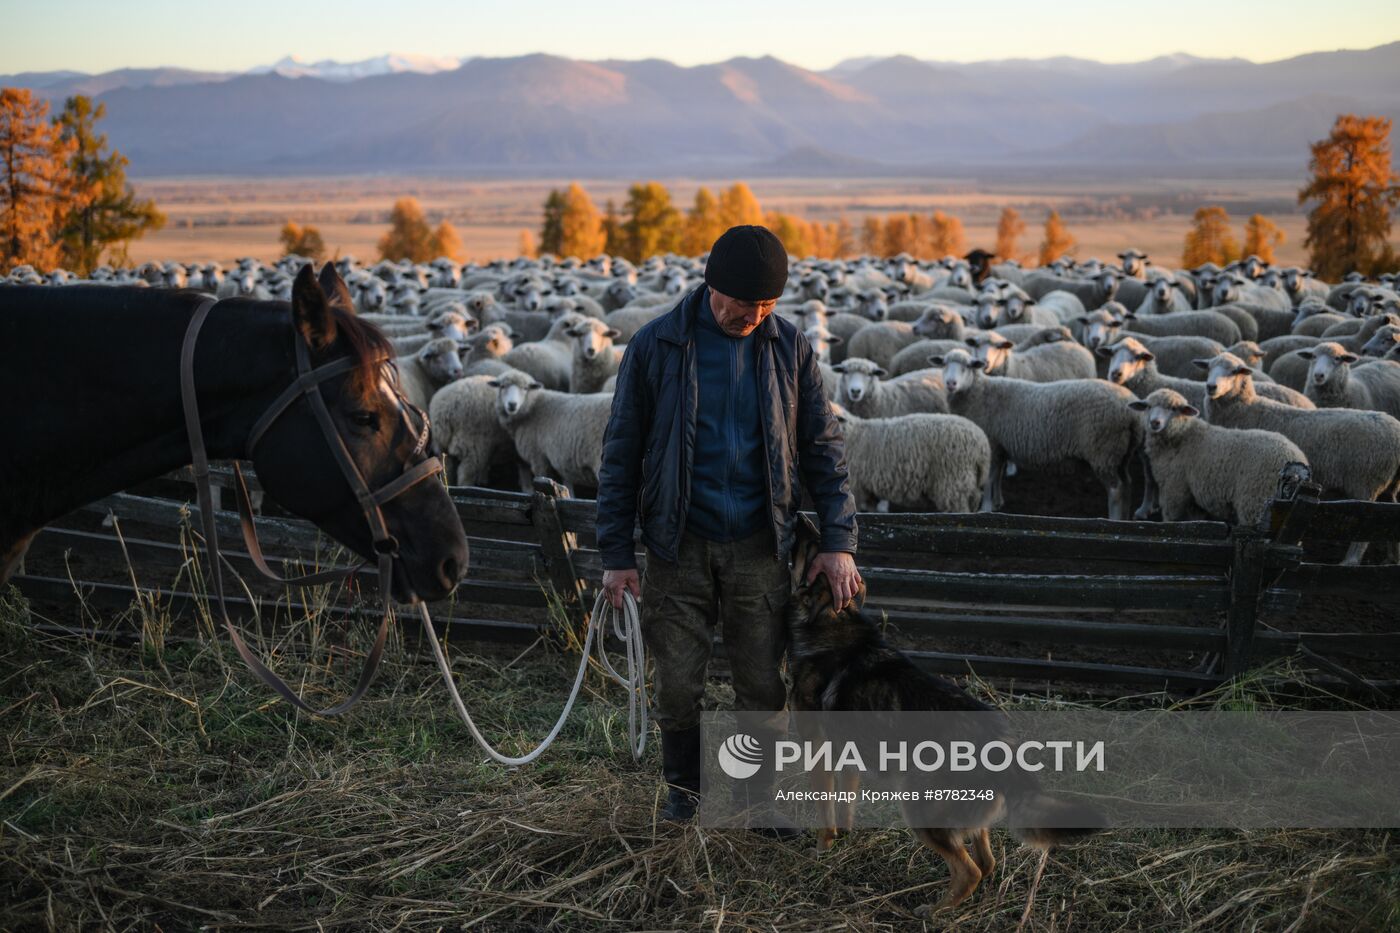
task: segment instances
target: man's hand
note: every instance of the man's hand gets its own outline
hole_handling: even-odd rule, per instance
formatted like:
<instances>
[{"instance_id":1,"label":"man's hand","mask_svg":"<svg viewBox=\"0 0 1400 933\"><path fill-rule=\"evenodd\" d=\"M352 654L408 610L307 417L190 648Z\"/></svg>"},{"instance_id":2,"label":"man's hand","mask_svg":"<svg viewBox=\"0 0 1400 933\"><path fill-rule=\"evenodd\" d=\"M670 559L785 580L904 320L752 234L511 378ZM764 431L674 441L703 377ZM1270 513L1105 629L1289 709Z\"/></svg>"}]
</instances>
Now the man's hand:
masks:
<instances>
[{"instance_id":1,"label":"man's hand","mask_svg":"<svg viewBox=\"0 0 1400 933\"><path fill-rule=\"evenodd\" d=\"M614 608L620 610L623 606L623 590L629 590L635 599L640 599L640 585L638 571L634 568L622 570L605 570L603 577L603 588Z\"/></svg>"},{"instance_id":2,"label":"man's hand","mask_svg":"<svg viewBox=\"0 0 1400 933\"><path fill-rule=\"evenodd\" d=\"M809 567L806 582L810 583L820 574L825 573L833 594L833 604L839 613L856 594L862 581L851 554L844 552L823 552L818 554Z\"/></svg>"}]
</instances>

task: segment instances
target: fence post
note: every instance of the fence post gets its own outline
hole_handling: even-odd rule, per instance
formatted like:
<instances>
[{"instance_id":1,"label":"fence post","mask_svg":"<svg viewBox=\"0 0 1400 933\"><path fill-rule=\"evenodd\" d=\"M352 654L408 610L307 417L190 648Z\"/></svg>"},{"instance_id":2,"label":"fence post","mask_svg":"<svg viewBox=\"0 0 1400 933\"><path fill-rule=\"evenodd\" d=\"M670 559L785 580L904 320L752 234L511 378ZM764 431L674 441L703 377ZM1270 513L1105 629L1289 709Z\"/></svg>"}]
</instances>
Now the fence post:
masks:
<instances>
[{"instance_id":1,"label":"fence post","mask_svg":"<svg viewBox=\"0 0 1400 933\"><path fill-rule=\"evenodd\" d=\"M1231 533L1233 553L1230 575L1230 600L1226 624L1227 642L1224 675L1232 679L1248 670L1263 581L1266 555L1270 538L1256 529L1237 527Z\"/></svg>"},{"instance_id":2,"label":"fence post","mask_svg":"<svg viewBox=\"0 0 1400 933\"><path fill-rule=\"evenodd\" d=\"M552 585L567 607L581 604L582 583L573 566L572 554L577 548L576 534L564 531L556 502L566 492L561 485L547 477L535 477L533 481L533 507L531 511L533 525L539 541Z\"/></svg>"}]
</instances>

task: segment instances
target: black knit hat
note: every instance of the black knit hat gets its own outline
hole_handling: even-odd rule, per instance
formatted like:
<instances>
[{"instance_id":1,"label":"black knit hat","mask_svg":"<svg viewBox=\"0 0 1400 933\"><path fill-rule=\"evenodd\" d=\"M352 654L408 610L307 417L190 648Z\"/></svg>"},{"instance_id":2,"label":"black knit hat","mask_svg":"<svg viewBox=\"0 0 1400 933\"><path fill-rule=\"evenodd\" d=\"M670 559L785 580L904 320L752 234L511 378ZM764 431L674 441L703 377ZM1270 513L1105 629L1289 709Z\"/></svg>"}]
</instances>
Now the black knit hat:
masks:
<instances>
[{"instance_id":1,"label":"black knit hat","mask_svg":"<svg viewBox=\"0 0 1400 933\"><path fill-rule=\"evenodd\" d=\"M741 225L730 228L717 239L710 250L704 274L705 282L711 289L729 297L746 301L761 301L779 298L785 290L788 273L788 256L780 240L765 227L754 225Z\"/></svg>"}]
</instances>

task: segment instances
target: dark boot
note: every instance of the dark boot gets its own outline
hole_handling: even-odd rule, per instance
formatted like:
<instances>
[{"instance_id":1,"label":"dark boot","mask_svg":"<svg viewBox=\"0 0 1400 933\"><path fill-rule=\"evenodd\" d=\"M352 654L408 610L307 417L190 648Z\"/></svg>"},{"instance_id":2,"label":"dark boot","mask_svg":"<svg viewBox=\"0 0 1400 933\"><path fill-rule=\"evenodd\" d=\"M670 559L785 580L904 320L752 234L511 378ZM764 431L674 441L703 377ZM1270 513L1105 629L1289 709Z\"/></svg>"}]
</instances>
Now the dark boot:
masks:
<instances>
[{"instance_id":1,"label":"dark boot","mask_svg":"<svg viewBox=\"0 0 1400 933\"><path fill-rule=\"evenodd\" d=\"M781 734L754 730L760 737L760 746L766 750L762 767L750 778L735 781L732 792L733 807L740 812L741 824L755 833L781 839L788 839L802 834L802 830L777 811L774 805L776 775L773 754L776 741Z\"/></svg>"},{"instance_id":2,"label":"dark boot","mask_svg":"<svg viewBox=\"0 0 1400 933\"><path fill-rule=\"evenodd\" d=\"M693 819L699 802L700 775L700 729L697 725L683 730L661 733L663 778L669 786L667 800L661 815L663 820L674 822L687 822Z\"/></svg>"}]
</instances>

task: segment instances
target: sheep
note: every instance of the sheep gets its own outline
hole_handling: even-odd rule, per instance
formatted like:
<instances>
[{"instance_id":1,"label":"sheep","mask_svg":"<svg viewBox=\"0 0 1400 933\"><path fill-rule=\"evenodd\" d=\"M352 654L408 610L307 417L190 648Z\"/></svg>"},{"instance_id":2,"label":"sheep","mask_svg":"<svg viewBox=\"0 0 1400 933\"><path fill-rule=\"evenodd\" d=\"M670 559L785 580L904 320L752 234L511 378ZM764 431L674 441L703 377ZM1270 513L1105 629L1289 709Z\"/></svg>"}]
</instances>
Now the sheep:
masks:
<instances>
[{"instance_id":1,"label":"sheep","mask_svg":"<svg viewBox=\"0 0 1400 933\"><path fill-rule=\"evenodd\" d=\"M1253 341L1243 340L1226 348L1222 352L1229 352L1240 358L1254 371L1256 383L1274 383L1273 379L1262 370L1262 364L1266 357L1266 353L1260 344ZM1193 365L1195 372L1192 378L1198 381L1203 381L1203 374ZM1220 349L1212 352L1201 354L1202 357L1218 355Z\"/></svg>"},{"instance_id":2,"label":"sheep","mask_svg":"<svg viewBox=\"0 0 1400 933\"><path fill-rule=\"evenodd\" d=\"M864 419L845 411L836 413L842 425L850 490L859 511L888 511L892 508L944 512L976 512L988 478L991 452L987 437L973 422L959 416L943 414L910 414L892 418Z\"/></svg>"},{"instance_id":3,"label":"sheep","mask_svg":"<svg viewBox=\"0 0 1400 933\"><path fill-rule=\"evenodd\" d=\"M1258 396L1250 369L1238 358L1227 352L1203 363L1208 372L1205 415L1208 422L1230 428L1260 428L1284 434L1305 453L1313 472L1313 480L1325 489L1353 499L1369 501L1385 498L1393 502L1400 493L1400 421L1382 412L1334 408L1299 410ZM1347 564L1359 563L1367 542L1354 542L1346 557Z\"/></svg>"},{"instance_id":4,"label":"sheep","mask_svg":"<svg viewBox=\"0 0 1400 933\"><path fill-rule=\"evenodd\" d=\"M1157 278L1150 284L1147 294L1137 307L1134 313L1139 316L1192 310L1192 307L1174 279Z\"/></svg>"},{"instance_id":5,"label":"sheep","mask_svg":"<svg viewBox=\"0 0 1400 933\"><path fill-rule=\"evenodd\" d=\"M1113 298L1113 286L1106 284L1102 277L1087 280L1066 278L1046 271L1036 271L1027 275L1022 286L1031 298L1038 300L1054 291L1065 291L1074 294L1084 306L1086 312L1098 309ZM1117 278L1111 280L1116 284Z\"/></svg>"},{"instance_id":6,"label":"sheep","mask_svg":"<svg viewBox=\"0 0 1400 933\"><path fill-rule=\"evenodd\" d=\"M870 360L882 367L888 366L898 351L920 338L910 323L898 321L882 321L859 329L845 341L846 359L857 358Z\"/></svg>"},{"instance_id":7,"label":"sheep","mask_svg":"<svg viewBox=\"0 0 1400 933\"><path fill-rule=\"evenodd\" d=\"M1279 356L1266 370L1276 382L1302 392L1306 387L1308 372L1311 367L1311 361L1301 356L1300 351L1311 347L1301 347ZM1382 328L1389 325L1400 326L1400 315L1383 315L1360 321L1358 329L1344 336L1336 336L1325 338L1350 352L1357 353ZM1320 341L1313 342L1310 346L1316 346Z\"/></svg>"},{"instance_id":8,"label":"sheep","mask_svg":"<svg viewBox=\"0 0 1400 933\"><path fill-rule=\"evenodd\" d=\"M1349 320L1346 315L1333 311L1322 301L1309 298L1297 307L1291 333L1298 335L1320 337L1331 327Z\"/></svg>"},{"instance_id":9,"label":"sheep","mask_svg":"<svg viewBox=\"0 0 1400 933\"><path fill-rule=\"evenodd\" d=\"M463 368L459 355L459 346L453 338L444 337L434 339L424 345L413 354L400 356L396 360L400 385L405 396L411 403L426 411L433 395L439 388L463 376Z\"/></svg>"},{"instance_id":10,"label":"sheep","mask_svg":"<svg viewBox=\"0 0 1400 933\"><path fill-rule=\"evenodd\" d=\"M977 325L985 330L1016 324L1031 324L1042 327L1055 327L1065 322L1074 320L1084 315L1084 306L1075 295L1060 290L1046 294L1039 302L1029 303L1019 296L1011 296L1005 299L997 299L986 294L979 298L975 313Z\"/></svg>"},{"instance_id":11,"label":"sheep","mask_svg":"<svg viewBox=\"0 0 1400 933\"><path fill-rule=\"evenodd\" d=\"M489 325L470 338L464 357L465 369L464 376L487 375L494 376L502 374L511 368L503 361L503 357L513 349L514 345L508 325L498 323Z\"/></svg>"},{"instance_id":12,"label":"sheep","mask_svg":"<svg viewBox=\"0 0 1400 933\"><path fill-rule=\"evenodd\" d=\"M1211 294L1214 305L1240 304L1253 310L1272 310L1291 314L1294 310L1292 302L1287 294L1280 290L1262 286L1251 281L1243 275L1236 273L1217 278Z\"/></svg>"},{"instance_id":13,"label":"sheep","mask_svg":"<svg viewBox=\"0 0 1400 933\"><path fill-rule=\"evenodd\" d=\"M1285 293L1289 295L1295 307L1300 307L1303 302L1310 297L1315 297L1325 304L1329 289L1327 285L1314 279L1312 271L1294 267L1282 269L1282 276Z\"/></svg>"},{"instance_id":14,"label":"sheep","mask_svg":"<svg viewBox=\"0 0 1400 933\"><path fill-rule=\"evenodd\" d=\"M1154 481L1149 502L1145 501L1143 511L1154 511L1159 500L1164 521L1181 521L1196 517L1195 511L1203 512L1208 518L1257 529L1268 514L1282 472L1292 465L1308 465L1307 457L1298 446L1279 433L1262 430L1238 430L1212 425L1199 417L1200 410L1179 393L1167 388L1160 388L1140 399L1130 402L1127 407L1145 415L1144 449Z\"/></svg>"},{"instance_id":15,"label":"sheep","mask_svg":"<svg viewBox=\"0 0 1400 933\"><path fill-rule=\"evenodd\" d=\"M1193 361L1198 358L1214 356L1226 348L1218 342L1208 338L1189 336L1154 337L1135 333L1132 337L1154 354L1158 371L1167 376L1203 381L1203 376L1199 375Z\"/></svg>"},{"instance_id":16,"label":"sheep","mask_svg":"<svg viewBox=\"0 0 1400 933\"><path fill-rule=\"evenodd\" d=\"M570 384L572 365L572 338L569 330L583 322L593 320L574 312L565 312L553 321L549 330L541 340L530 342L517 342L501 359L506 365L532 375L548 389L567 391Z\"/></svg>"},{"instance_id":17,"label":"sheep","mask_svg":"<svg viewBox=\"0 0 1400 933\"><path fill-rule=\"evenodd\" d=\"M448 483L452 485L477 486L486 484L495 465L516 463L517 457L513 441L496 416L497 389L490 384L496 375L478 375L465 377L445 385L431 399L429 410L434 445L444 456Z\"/></svg>"},{"instance_id":18,"label":"sheep","mask_svg":"<svg viewBox=\"0 0 1400 933\"><path fill-rule=\"evenodd\" d=\"M1175 312L1139 318L1130 313L1124 313L1123 328L1135 334L1146 334L1150 336L1197 336L1209 338L1227 346L1244 338L1238 325L1229 317L1214 310Z\"/></svg>"},{"instance_id":19,"label":"sheep","mask_svg":"<svg viewBox=\"0 0 1400 933\"><path fill-rule=\"evenodd\" d=\"M626 343L646 324L667 313L670 309L663 305L658 306L636 307L629 306L610 311L602 317L608 327L618 332L617 342Z\"/></svg>"},{"instance_id":20,"label":"sheep","mask_svg":"<svg viewBox=\"0 0 1400 933\"><path fill-rule=\"evenodd\" d=\"M414 352L432 340L440 338L451 338L460 345L465 346L478 322L466 316L465 308L458 304L455 308L440 311L428 320L425 325L426 333L399 336L391 335L391 339L398 354L403 355Z\"/></svg>"},{"instance_id":21,"label":"sheep","mask_svg":"<svg viewBox=\"0 0 1400 933\"><path fill-rule=\"evenodd\" d=\"M1100 354L1110 358L1108 381L1126 387L1138 397L1143 398L1160 388L1171 389L1184 397L1198 409L1205 405L1205 384L1201 381L1168 376L1160 373L1155 362L1155 355L1133 337L1125 337L1112 347L1102 348ZM1273 383L1259 382L1255 387L1261 396L1299 408L1315 408L1314 404L1301 394Z\"/></svg>"},{"instance_id":22,"label":"sheep","mask_svg":"<svg viewBox=\"0 0 1400 933\"><path fill-rule=\"evenodd\" d=\"M973 348L977 359L985 363L985 372L990 375L1021 379L1032 382L1049 382L1070 379L1092 379L1096 377L1095 359L1090 352L1072 340L1067 329L1050 329L1032 339L1036 342L1032 345L1019 347L996 331L969 336L965 342Z\"/></svg>"},{"instance_id":23,"label":"sheep","mask_svg":"<svg viewBox=\"0 0 1400 933\"><path fill-rule=\"evenodd\" d=\"M1361 352L1370 357L1387 358L1393 356L1400 347L1400 327L1393 325L1386 325L1377 329L1371 337L1361 348Z\"/></svg>"},{"instance_id":24,"label":"sheep","mask_svg":"<svg viewBox=\"0 0 1400 933\"><path fill-rule=\"evenodd\" d=\"M569 391L577 394L599 392L607 379L616 374L623 350L612 344L620 333L602 321L589 318L578 321L564 332L572 339Z\"/></svg>"},{"instance_id":25,"label":"sheep","mask_svg":"<svg viewBox=\"0 0 1400 933\"><path fill-rule=\"evenodd\" d=\"M1362 409L1384 412L1400 419L1400 364L1382 360L1373 361L1370 365L1354 366L1361 358L1333 342L1323 342L1312 348L1298 351L1300 356L1311 362L1305 393L1318 407Z\"/></svg>"},{"instance_id":26,"label":"sheep","mask_svg":"<svg viewBox=\"0 0 1400 933\"><path fill-rule=\"evenodd\" d=\"M886 370L867 359L850 357L831 368L839 375L838 402L861 418L884 418L913 413L947 413L948 406L940 376L929 370L921 370L888 379Z\"/></svg>"},{"instance_id":27,"label":"sheep","mask_svg":"<svg viewBox=\"0 0 1400 933\"><path fill-rule=\"evenodd\" d=\"M964 347L969 338L959 339L921 339L899 351L892 360L887 369L892 378L929 367L929 357L934 354L941 354L953 349Z\"/></svg>"},{"instance_id":28,"label":"sheep","mask_svg":"<svg viewBox=\"0 0 1400 933\"><path fill-rule=\"evenodd\" d=\"M520 458L528 468L531 476L549 476L574 489L579 486L596 487L601 460L603 437L612 406L613 395L606 393L576 395L547 389L527 374L515 371L493 378L488 384L497 389L496 412L498 420L510 435ZM522 473L522 488L529 488L529 478Z\"/></svg>"},{"instance_id":29,"label":"sheep","mask_svg":"<svg viewBox=\"0 0 1400 933\"><path fill-rule=\"evenodd\" d=\"M993 512L1003 505L1001 486L1007 460L1031 469L1074 460L1087 464L1108 492L1109 518L1128 519L1130 487L1128 463L1141 445L1141 422L1125 405L1134 398L1129 390L1098 379L1041 383L1009 378L989 378L984 372L985 364L964 350L955 350L930 361L942 366L950 412L969 418L987 434L993 453L980 509Z\"/></svg>"}]
</instances>

